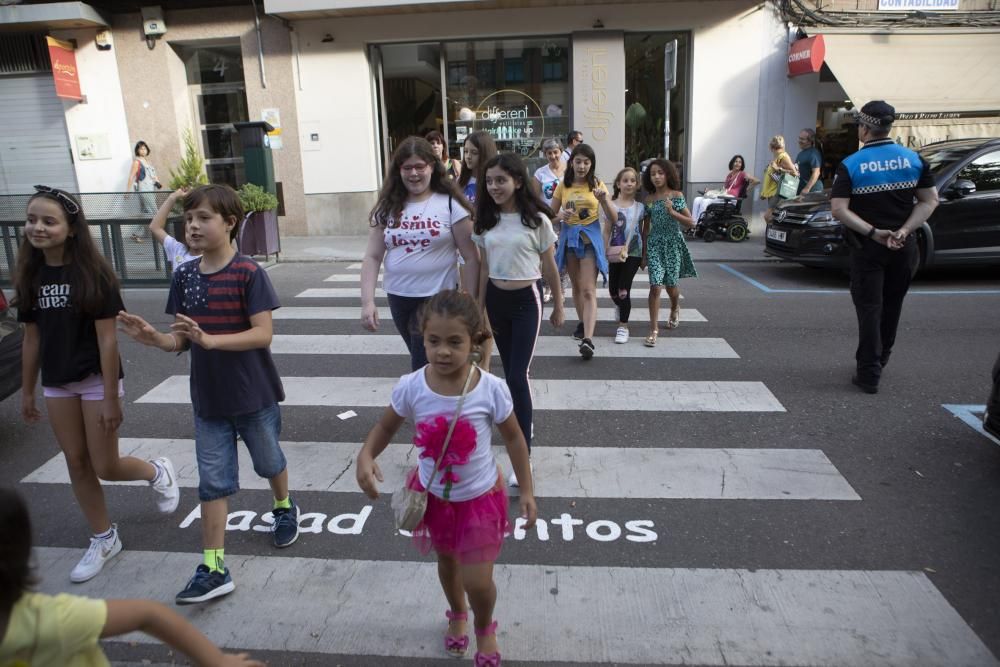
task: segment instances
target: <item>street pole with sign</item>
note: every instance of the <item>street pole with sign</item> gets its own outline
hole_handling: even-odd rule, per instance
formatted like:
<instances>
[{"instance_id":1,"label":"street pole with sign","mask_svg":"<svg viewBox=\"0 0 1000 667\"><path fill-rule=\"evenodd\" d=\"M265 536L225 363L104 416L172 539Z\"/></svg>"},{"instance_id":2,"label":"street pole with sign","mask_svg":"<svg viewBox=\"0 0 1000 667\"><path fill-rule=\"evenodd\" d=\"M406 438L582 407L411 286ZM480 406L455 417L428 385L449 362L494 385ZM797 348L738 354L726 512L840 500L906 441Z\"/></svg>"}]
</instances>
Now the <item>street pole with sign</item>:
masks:
<instances>
[{"instance_id":1,"label":"street pole with sign","mask_svg":"<svg viewBox=\"0 0 1000 667\"><path fill-rule=\"evenodd\" d=\"M671 96L671 91L676 85L677 50L678 44L676 39L664 45L664 75L665 97L664 136L664 158L669 160Z\"/></svg>"}]
</instances>

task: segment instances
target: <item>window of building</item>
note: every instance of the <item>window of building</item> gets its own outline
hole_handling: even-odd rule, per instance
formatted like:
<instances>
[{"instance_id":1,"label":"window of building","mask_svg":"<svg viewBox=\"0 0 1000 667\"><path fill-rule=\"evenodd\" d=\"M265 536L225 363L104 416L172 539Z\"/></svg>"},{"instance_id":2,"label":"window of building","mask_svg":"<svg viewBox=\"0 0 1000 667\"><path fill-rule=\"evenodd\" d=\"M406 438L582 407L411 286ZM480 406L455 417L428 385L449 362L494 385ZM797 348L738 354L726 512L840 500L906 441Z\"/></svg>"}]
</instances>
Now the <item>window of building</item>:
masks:
<instances>
[{"instance_id":1,"label":"window of building","mask_svg":"<svg viewBox=\"0 0 1000 667\"><path fill-rule=\"evenodd\" d=\"M687 98L689 85L690 37L688 33L630 33L625 35L626 81L625 141L626 149L625 164L638 167L645 159L664 155L664 148L668 147L667 158L677 164L683 178L685 171L687 132ZM666 67L671 66L676 74L671 88L664 87Z\"/></svg>"},{"instance_id":2,"label":"window of building","mask_svg":"<svg viewBox=\"0 0 1000 667\"><path fill-rule=\"evenodd\" d=\"M174 45L184 64L196 123L195 131L200 141L209 180L214 183L227 183L234 188L246 181L241 142L233 123L249 121L241 48L238 41L207 45Z\"/></svg>"}]
</instances>

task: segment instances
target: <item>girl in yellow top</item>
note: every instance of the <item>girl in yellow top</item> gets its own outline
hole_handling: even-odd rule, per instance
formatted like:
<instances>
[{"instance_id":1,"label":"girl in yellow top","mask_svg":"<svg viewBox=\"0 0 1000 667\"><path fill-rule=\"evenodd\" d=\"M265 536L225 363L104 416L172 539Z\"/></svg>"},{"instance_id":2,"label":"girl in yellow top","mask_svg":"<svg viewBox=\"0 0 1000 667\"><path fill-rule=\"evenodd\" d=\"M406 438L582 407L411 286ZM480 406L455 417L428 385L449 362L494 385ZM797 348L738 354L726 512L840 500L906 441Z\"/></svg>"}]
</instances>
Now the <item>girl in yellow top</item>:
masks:
<instances>
[{"instance_id":1,"label":"girl in yellow top","mask_svg":"<svg viewBox=\"0 0 1000 667\"><path fill-rule=\"evenodd\" d=\"M595 153L589 145L581 143L573 149L563 181L557 187L552 197L551 210L557 211L556 218L562 226L555 259L560 270L567 269L571 281L574 306L582 325L581 339L579 351L585 361L594 356L593 336L597 314L596 278L598 271L606 277L608 266L600 217L602 210L609 220L616 220L617 212L610 200L606 186L595 177L596 161Z\"/></svg>"},{"instance_id":2,"label":"girl in yellow top","mask_svg":"<svg viewBox=\"0 0 1000 667\"><path fill-rule=\"evenodd\" d=\"M98 643L100 639L141 631L153 636L187 655L200 667L263 667L264 663L251 659L245 654L225 654L184 618L161 604L145 600L102 600L64 594L54 596L29 591L34 579L30 564L32 546L30 520L23 499L14 491L4 488L0 492L0 525L4 526L4 539L0 545L0 667L108 667L110 663Z\"/></svg>"}]
</instances>

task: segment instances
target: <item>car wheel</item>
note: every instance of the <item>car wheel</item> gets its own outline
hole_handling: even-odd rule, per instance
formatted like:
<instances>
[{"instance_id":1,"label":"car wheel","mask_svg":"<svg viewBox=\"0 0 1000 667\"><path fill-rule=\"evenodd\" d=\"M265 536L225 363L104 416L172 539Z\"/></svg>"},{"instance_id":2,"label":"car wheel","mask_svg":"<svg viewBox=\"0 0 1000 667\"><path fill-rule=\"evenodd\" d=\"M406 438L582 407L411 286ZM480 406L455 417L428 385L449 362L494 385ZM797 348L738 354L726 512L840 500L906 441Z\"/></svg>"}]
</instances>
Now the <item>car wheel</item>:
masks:
<instances>
[{"instance_id":1,"label":"car wheel","mask_svg":"<svg viewBox=\"0 0 1000 667\"><path fill-rule=\"evenodd\" d=\"M716 237L716 231L709 229L705 230L703 235L703 239L706 243L710 243L714 241Z\"/></svg>"},{"instance_id":2,"label":"car wheel","mask_svg":"<svg viewBox=\"0 0 1000 667\"><path fill-rule=\"evenodd\" d=\"M739 242L746 239L748 231L747 227L741 224L734 224L729 227L727 236L730 241L735 242Z\"/></svg>"}]
</instances>

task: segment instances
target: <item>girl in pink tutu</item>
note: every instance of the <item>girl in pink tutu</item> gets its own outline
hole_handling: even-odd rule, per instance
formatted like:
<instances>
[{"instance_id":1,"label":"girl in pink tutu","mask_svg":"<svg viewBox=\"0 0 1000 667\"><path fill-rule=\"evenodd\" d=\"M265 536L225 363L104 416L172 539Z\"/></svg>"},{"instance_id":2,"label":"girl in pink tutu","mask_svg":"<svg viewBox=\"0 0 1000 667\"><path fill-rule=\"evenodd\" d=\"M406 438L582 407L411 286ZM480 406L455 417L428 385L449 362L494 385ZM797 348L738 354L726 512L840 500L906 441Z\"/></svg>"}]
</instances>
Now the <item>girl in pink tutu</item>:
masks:
<instances>
[{"instance_id":1,"label":"girl in pink tutu","mask_svg":"<svg viewBox=\"0 0 1000 667\"><path fill-rule=\"evenodd\" d=\"M429 489L426 513L413 534L415 545L426 554L431 548L437 553L439 578L450 609L445 612L450 624L444 638L445 651L455 657L464 657L469 645L467 630L468 606L472 607L477 647L474 664L478 667L500 667L501 661L496 638L497 623L492 617L497 595L492 570L508 528L508 501L502 472L491 451L492 426L497 425L520 484L520 510L529 530L537 517L526 441L514 415L511 395L504 381L473 366L473 354L490 335L485 328L481 309L472 296L448 289L431 298L423 308L421 325L428 365L401 378L392 392L391 403L369 434L358 457L356 475L359 486L371 498L378 498L377 482L384 481L376 459L408 418L415 424L414 444L420 449L419 466L408 474L407 483L416 490ZM471 369L473 376L447 451L433 480L429 479Z\"/></svg>"}]
</instances>

